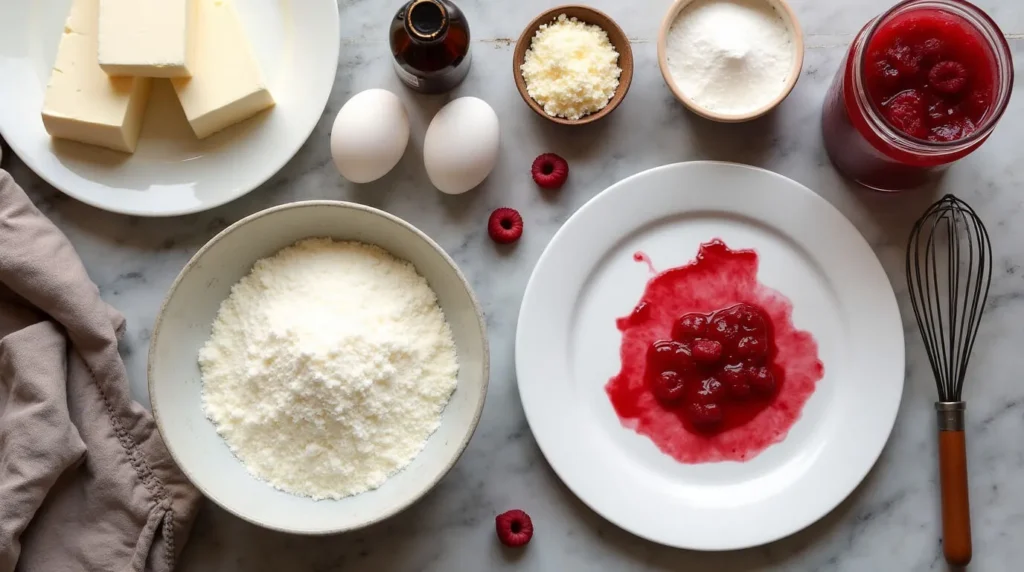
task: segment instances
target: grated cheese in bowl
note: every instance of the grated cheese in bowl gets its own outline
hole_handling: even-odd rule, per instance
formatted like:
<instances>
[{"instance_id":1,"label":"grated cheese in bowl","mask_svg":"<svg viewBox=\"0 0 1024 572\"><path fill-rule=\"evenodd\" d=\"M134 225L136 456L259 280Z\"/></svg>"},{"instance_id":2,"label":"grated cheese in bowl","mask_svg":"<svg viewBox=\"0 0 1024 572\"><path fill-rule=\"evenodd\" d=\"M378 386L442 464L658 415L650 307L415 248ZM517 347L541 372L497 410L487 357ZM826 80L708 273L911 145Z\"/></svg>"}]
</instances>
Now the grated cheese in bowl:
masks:
<instances>
[{"instance_id":1,"label":"grated cheese in bowl","mask_svg":"<svg viewBox=\"0 0 1024 572\"><path fill-rule=\"evenodd\" d=\"M601 110L608 104L618 87L622 70L618 65L619 55L610 41L607 32L598 26L588 24L562 14L550 24L542 25L533 37L521 68L528 94L551 116L577 120L584 116Z\"/></svg>"}]
</instances>

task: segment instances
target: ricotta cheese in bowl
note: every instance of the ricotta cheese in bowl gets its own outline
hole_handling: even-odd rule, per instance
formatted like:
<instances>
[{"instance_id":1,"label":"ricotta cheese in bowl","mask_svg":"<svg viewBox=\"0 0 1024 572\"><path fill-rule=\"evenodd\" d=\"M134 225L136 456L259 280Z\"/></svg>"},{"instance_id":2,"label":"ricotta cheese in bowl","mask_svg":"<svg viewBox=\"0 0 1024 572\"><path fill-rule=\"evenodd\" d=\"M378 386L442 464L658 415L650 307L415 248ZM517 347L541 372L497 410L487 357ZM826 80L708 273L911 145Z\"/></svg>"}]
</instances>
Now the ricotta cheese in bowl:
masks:
<instances>
[{"instance_id":1,"label":"ricotta cheese in bowl","mask_svg":"<svg viewBox=\"0 0 1024 572\"><path fill-rule=\"evenodd\" d=\"M562 125L582 125L594 122L608 115L621 104L629 90L633 74L633 58L630 43L624 31L608 15L590 7L579 5L565 5L542 12L527 25L518 39L513 56L513 70L516 86L522 98L534 112L552 122Z\"/></svg>"},{"instance_id":2,"label":"ricotta cheese in bowl","mask_svg":"<svg viewBox=\"0 0 1024 572\"><path fill-rule=\"evenodd\" d=\"M548 115L575 120L604 108L615 94L622 71L618 64L619 55L610 41L607 32L597 26L561 14L552 23L541 25L531 42L521 69L530 96L541 105Z\"/></svg>"}]
</instances>

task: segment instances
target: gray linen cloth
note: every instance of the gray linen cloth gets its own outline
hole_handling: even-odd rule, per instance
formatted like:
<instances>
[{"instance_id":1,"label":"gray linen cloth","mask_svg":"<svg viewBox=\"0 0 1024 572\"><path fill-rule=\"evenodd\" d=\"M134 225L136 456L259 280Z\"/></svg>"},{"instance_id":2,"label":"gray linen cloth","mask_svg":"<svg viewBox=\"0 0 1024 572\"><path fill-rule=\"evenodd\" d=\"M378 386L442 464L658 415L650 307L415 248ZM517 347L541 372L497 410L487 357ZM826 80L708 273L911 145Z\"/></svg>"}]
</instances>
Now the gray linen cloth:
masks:
<instances>
[{"instance_id":1,"label":"gray linen cloth","mask_svg":"<svg viewBox=\"0 0 1024 572\"><path fill-rule=\"evenodd\" d=\"M185 542L198 508L199 494L176 467L158 433L151 415L131 399L126 371L117 349L125 324L122 315L104 303L69 241L33 204L5 171L0 170L0 572L127 571L171 572Z\"/></svg>"}]
</instances>

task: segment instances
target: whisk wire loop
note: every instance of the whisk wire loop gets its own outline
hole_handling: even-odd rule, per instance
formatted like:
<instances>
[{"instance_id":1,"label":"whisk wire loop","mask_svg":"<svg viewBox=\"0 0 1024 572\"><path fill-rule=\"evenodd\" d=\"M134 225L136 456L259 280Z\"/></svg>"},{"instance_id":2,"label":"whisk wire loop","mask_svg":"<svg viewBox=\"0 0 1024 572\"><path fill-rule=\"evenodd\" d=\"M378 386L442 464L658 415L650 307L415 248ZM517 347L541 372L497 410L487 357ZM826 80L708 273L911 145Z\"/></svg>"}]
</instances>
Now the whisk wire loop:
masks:
<instances>
[{"instance_id":1,"label":"whisk wire loop","mask_svg":"<svg viewBox=\"0 0 1024 572\"><path fill-rule=\"evenodd\" d=\"M991 242L985 226L971 207L952 195L947 195L930 207L914 226L908 243L906 268L912 305L936 383L940 402L956 402L961 400L963 385L974 346L981 317L991 287L992 257Z\"/></svg>"}]
</instances>

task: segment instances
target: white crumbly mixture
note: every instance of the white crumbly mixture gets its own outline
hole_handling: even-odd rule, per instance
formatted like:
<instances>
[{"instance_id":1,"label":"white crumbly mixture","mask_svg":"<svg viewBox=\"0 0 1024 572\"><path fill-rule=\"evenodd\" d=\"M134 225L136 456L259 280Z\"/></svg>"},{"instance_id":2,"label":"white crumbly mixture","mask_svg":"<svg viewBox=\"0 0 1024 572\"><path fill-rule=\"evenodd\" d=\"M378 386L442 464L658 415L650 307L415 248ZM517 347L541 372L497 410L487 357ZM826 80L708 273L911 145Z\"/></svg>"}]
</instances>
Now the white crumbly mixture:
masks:
<instances>
[{"instance_id":1,"label":"white crumbly mixture","mask_svg":"<svg viewBox=\"0 0 1024 572\"><path fill-rule=\"evenodd\" d=\"M697 0L683 9L671 26L666 42L666 52L669 70L674 81L684 94L700 106L711 111L727 114L742 114L754 111L768 104L782 92L795 58L792 34L779 13L765 0Z\"/></svg>"},{"instance_id":2,"label":"white crumbly mixture","mask_svg":"<svg viewBox=\"0 0 1024 572\"><path fill-rule=\"evenodd\" d=\"M576 120L586 115L603 109L614 95L622 72L618 65L619 54L609 40L607 33L598 26L584 23L562 14L553 23L542 25L536 33L526 54L521 69L528 93L541 106L548 115Z\"/></svg>"},{"instance_id":3,"label":"white crumbly mixture","mask_svg":"<svg viewBox=\"0 0 1024 572\"><path fill-rule=\"evenodd\" d=\"M379 487L391 475L410 464L440 423L443 410L456 387L458 365L452 333L429 285L410 263L398 260L377 246L310 238L256 263L250 274L235 285L216 316L211 337L199 353L204 411L231 449L253 475L286 492L321 499L337 499Z\"/></svg>"}]
</instances>

